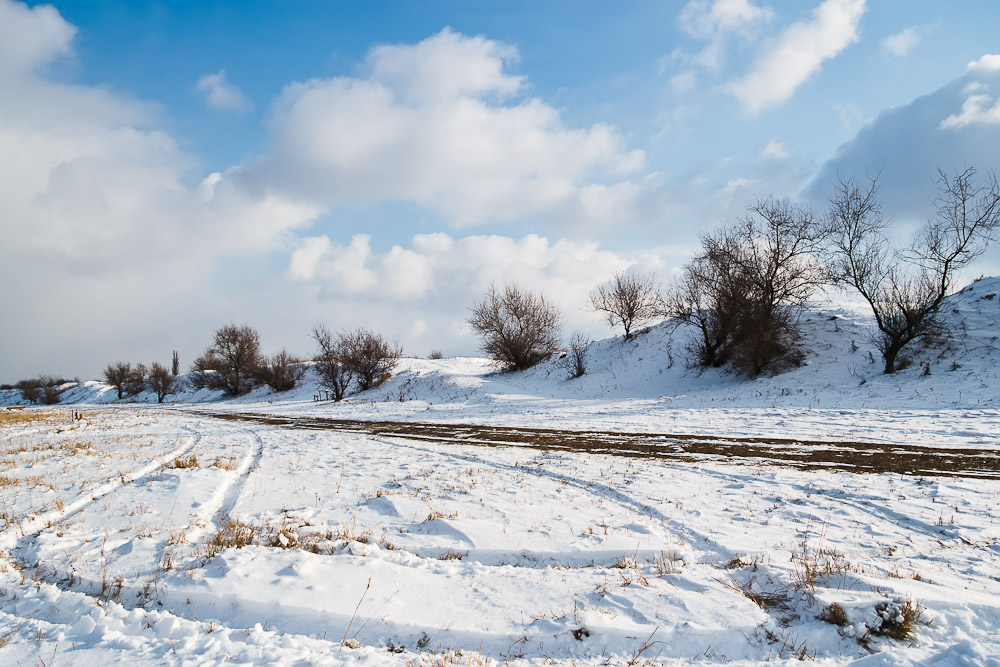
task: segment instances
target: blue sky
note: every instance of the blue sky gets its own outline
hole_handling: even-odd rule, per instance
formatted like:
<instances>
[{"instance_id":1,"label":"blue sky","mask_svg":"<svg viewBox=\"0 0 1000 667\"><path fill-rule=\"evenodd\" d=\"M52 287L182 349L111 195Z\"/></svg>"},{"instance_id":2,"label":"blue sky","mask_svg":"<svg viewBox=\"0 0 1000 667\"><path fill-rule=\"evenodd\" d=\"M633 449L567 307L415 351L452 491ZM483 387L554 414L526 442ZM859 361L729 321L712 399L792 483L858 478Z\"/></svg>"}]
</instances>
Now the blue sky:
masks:
<instances>
[{"instance_id":1,"label":"blue sky","mask_svg":"<svg viewBox=\"0 0 1000 667\"><path fill-rule=\"evenodd\" d=\"M411 353L472 354L477 344L464 325L469 307L491 281L516 280L548 293L565 311L567 328L607 335L597 316L583 308L588 290L620 269L653 270L667 281L696 244L698 232L741 215L755 198L772 195L803 200L821 214L829 184L837 175L882 170L886 208L903 233L932 212L934 169L969 165L995 170L1000 133L1000 46L995 35L1000 9L995 2L694 0L690 2L59 2L48 4L0 0L0 209L3 213L2 278L25 296L8 307L0 348L21 352L0 358L0 381L44 373L93 377L110 361L167 361L177 348L185 365L207 345L213 328L234 320L259 328L266 348L309 354L308 329L319 320L337 329L365 324L396 338ZM997 253L990 253L979 271L993 272Z\"/></svg>"}]
</instances>

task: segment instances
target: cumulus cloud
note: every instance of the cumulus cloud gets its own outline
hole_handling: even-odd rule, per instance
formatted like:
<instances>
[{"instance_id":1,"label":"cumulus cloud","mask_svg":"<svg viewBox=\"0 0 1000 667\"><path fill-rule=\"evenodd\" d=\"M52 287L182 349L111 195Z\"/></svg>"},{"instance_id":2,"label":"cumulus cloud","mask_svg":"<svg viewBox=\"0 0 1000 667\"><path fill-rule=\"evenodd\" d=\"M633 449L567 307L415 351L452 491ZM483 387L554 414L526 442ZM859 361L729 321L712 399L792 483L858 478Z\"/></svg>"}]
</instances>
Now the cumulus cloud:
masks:
<instances>
[{"instance_id":1,"label":"cumulus cloud","mask_svg":"<svg viewBox=\"0 0 1000 667\"><path fill-rule=\"evenodd\" d=\"M796 22L786 28L760 51L749 71L740 79L730 83L728 89L750 113L756 113L779 104L790 98L798 87L819 71L823 63L839 54L848 46L858 40L858 30L861 18L865 11L865 0L825 0L814 11L810 19Z\"/></svg>"},{"instance_id":2,"label":"cumulus cloud","mask_svg":"<svg viewBox=\"0 0 1000 667\"><path fill-rule=\"evenodd\" d=\"M287 274L294 282L315 284L331 312L356 311L360 307L363 319L393 331L411 349L449 348L472 352L475 343L464 327L468 306L481 297L490 282L502 283L512 281L544 293L564 310L570 327L583 327L598 333L601 319L585 309L586 296L596 284L629 267L665 274L681 262L674 249L660 248L628 256L602 249L598 243L563 239L553 241L537 234L518 238L496 235L475 235L457 238L441 232L415 235L406 245L395 245L383 252L373 251L369 234L355 234L348 243L335 242L324 236L302 239L290 262Z\"/></svg>"},{"instance_id":3,"label":"cumulus cloud","mask_svg":"<svg viewBox=\"0 0 1000 667\"><path fill-rule=\"evenodd\" d=\"M1000 71L1000 54L985 54L978 60L970 62L967 67L967 71L974 72L995 72Z\"/></svg>"},{"instance_id":4,"label":"cumulus cloud","mask_svg":"<svg viewBox=\"0 0 1000 667\"><path fill-rule=\"evenodd\" d=\"M905 57L912 49L918 45L923 36L923 32L919 26L910 26L884 39L881 46L884 52L896 57Z\"/></svg>"},{"instance_id":5,"label":"cumulus cloud","mask_svg":"<svg viewBox=\"0 0 1000 667\"><path fill-rule=\"evenodd\" d=\"M75 27L65 21L54 7L42 5L31 8L22 3L5 0L0 3L0 51L0 76L7 78L31 74L60 57L69 55L72 51L71 44L76 31Z\"/></svg>"},{"instance_id":6,"label":"cumulus cloud","mask_svg":"<svg viewBox=\"0 0 1000 667\"><path fill-rule=\"evenodd\" d=\"M833 184L838 177L874 175L879 172L886 213L904 225L920 223L933 212L934 184L938 167L946 171L972 164L981 171L996 170L1000 165L995 147L1000 144L1000 123L996 122L994 108L976 100L970 105L967 91L1000 85L1000 72L987 72L975 69L943 87L908 104L887 110L865 125L853 139L839 148L835 157L822 166L806 193L818 208L825 208ZM974 122L992 113L993 122Z\"/></svg>"},{"instance_id":7,"label":"cumulus cloud","mask_svg":"<svg viewBox=\"0 0 1000 667\"><path fill-rule=\"evenodd\" d=\"M0 282L18 286L19 296L8 305L4 320L12 325L0 328L0 349L21 349L24 354L3 358L4 379L42 372L72 373L112 359L93 360L94 353L120 341L124 348L113 354L133 353L150 362L142 341L162 341L162 335L144 335L170 321L174 325L217 316L209 300L201 298L220 258L269 252L282 245L291 231L310 223L321 211L316 205L271 193L255 194L240 187L230 173L214 175L191 187L194 160L168 134L155 128L157 107L100 87L66 83L47 77L46 66L72 54L73 29L53 8L0 1L0 75L4 91L0 98L0 194L6 222L0 247ZM23 367L42 359L51 367ZM68 322L74 323L72 336L65 335Z\"/></svg>"},{"instance_id":8,"label":"cumulus cloud","mask_svg":"<svg viewBox=\"0 0 1000 667\"><path fill-rule=\"evenodd\" d=\"M248 170L246 178L325 205L396 200L410 201L460 225L534 217L552 221L587 207L586 188L597 183L612 189L644 166L643 151L626 149L624 139L610 126L599 124L586 128L567 128L556 109L537 99L504 101L523 87L521 78L506 73L503 67L517 55L513 48L481 37L466 37L447 29L417 44L375 47L368 55L364 76L316 79L287 86L275 103L268 122L273 135L272 154Z\"/></svg>"},{"instance_id":9,"label":"cumulus cloud","mask_svg":"<svg viewBox=\"0 0 1000 667\"><path fill-rule=\"evenodd\" d=\"M989 95L983 94L974 94L968 96L963 102L961 111L957 114L950 115L941 122L940 127L944 129L958 129L974 124L1000 124L1000 100L996 101Z\"/></svg>"},{"instance_id":10,"label":"cumulus cloud","mask_svg":"<svg viewBox=\"0 0 1000 667\"><path fill-rule=\"evenodd\" d=\"M204 95L206 103L209 107L221 111L229 111L244 112L252 109L252 103L237 86L227 81L224 68L215 73L206 74L199 78L195 85L195 89Z\"/></svg>"}]
</instances>

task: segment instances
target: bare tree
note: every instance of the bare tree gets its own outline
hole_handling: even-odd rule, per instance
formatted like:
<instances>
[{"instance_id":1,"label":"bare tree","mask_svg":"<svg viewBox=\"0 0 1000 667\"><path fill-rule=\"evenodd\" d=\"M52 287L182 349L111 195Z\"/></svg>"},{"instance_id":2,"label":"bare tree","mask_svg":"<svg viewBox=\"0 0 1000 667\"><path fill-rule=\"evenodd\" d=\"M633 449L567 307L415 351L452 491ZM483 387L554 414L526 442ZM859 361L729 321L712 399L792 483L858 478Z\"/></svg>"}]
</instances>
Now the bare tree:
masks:
<instances>
[{"instance_id":1,"label":"bare tree","mask_svg":"<svg viewBox=\"0 0 1000 667\"><path fill-rule=\"evenodd\" d=\"M624 330L624 338L627 342L632 336L632 329L654 319L663 313L662 299L656 275L651 273L629 273L619 272L608 282L597 287L590 295L591 307L596 311L605 313L605 318L611 327L621 325Z\"/></svg>"},{"instance_id":2,"label":"bare tree","mask_svg":"<svg viewBox=\"0 0 1000 667\"><path fill-rule=\"evenodd\" d=\"M32 404L36 404L42 401L42 387L37 379L27 379L18 381L17 387L21 394L22 398Z\"/></svg>"},{"instance_id":3,"label":"bare tree","mask_svg":"<svg viewBox=\"0 0 1000 667\"><path fill-rule=\"evenodd\" d=\"M208 388L218 390L225 390L227 385L224 374L225 366L221 359L210 350L195 359L190 368L189 382L193 388L198 389Z\"/></svg>"},{"instance_id":4,"label":"bare tree","mask_svg":"<svg viewBox=\"0 0 1000 667\"><path fill-rule=\"evenodd\" d=\"M151 367L147 382L149 389L156 394L158 403L162 404L166 395L174 393L177 380L174 374L164 366L155 361Z\"/></svg>"},{"instance_id":5,"label":"bare tree","mask_svg":"<svg viewBox=\"0 0 1000 667\"><path fill-rule=\"evenodd\" d=\"M175 350L172 355L171 375L175 376L179 375L180 370L179 353Z\"/></svg>"},{"instance_id":6,"label":"bare tree","mask_svg":"<svg viewBox=\"0 0 1000 667\"><path fill-rule=\"evenodd\" d=\"M60 402L61 396L65 391L62 386L67 384L67 380L53 376L45 375L39 375L35 381L40 389L41 395L41 402L46 405L52 405Z\"/></svg>"},{"instance_id":7,"label":"bare tree","mask_svg":"<svg viewBox=\"0 0 1000 667\"><path fill-rule=\"evenodd\" d=\"M935 199L936 213L925 225L911 246L904 250L893 247L884 234L888 224L883 217L877 175L863 185L854 178L838 181L829 217L831 256L829 261L834 279L841 284L853 288L866 300L874 315L876 331L871 338L882 354L885 374L895 373L901 351L914 340L944 330L939 314L942 301L952 291L956 273L982 254L995 239L1000 223L1000 187L993 172L980 181L973 166L951 176L938 169L939 196Z\"/></svg>"},{"instance_id":8,"label":"bare tree","mask_svg":"<svg viewBox=\"0 0 1000 667\"><path fill-rule=\"evenodd\" d=\"M698 331L698 335L691 343L688 350L696 365L704 367L720 367L729 362L731 351L737 340L737 333L741 325L743 284L738 267L725 260L731 253L717 253L708 249L684 267L682 274L675 284L667 293L664 304L664 314L678 322L694 326Z\"/></svg>"},{"instance_id":9,"label":"bare tree","mask_svg":"<svg viewBox=\"0 0 1000 667\"><path fill-rule=\"evenodd\" d=\"M277 392L283 392L293 389L302 378L306 371L303 360L283 350L263 359L261 365L257 370L257 376L265 384Z\"/></svg>"},{"instance_id":10,"label":"bare tree","mask_svg":"<svg viewBox=\"0 0 1000 667\"><path fill-rule=\"evenodd\" d=\"M126 381L126 393L130 396L134 396L144 391L147 387L147 377L149 372L144 363L139 363L131 369Z\"/></svg>"},{"instance_id":11,"label":"bare tree","mask_svg":"<svg viewBox=\"0 0 1000 667\"><path fill-rule=\"evenodd\" d=\"M229 324L215 331L213 345L209 347L203 355L197 359L192 367L193 374L192 381L196 387L222 388L230 395L235 396L249 391L252 387L253 373L261 364L260 340L257 331L248 325Z\"/></svg>"},{"instance_id":12,"label":"bare tree","mask_svg":"<svg viewBox=\"0 0 1000 667\"><path fill-rule=\"evenodd\" d=\"M314 358L316 372L319 378L319 385L332 394L334 401L342 401L353 379L353 371L343 364L341 360L342 354L339 344L338 337L333 334L325 324L317 324L313 329L311 336L316 342L318 346L318 351Z\"/></svg>"},{"instance_id":13,"label":"bare tree","mask_svg":"<svg viewBox=\"0 0 1000 667\"><path fill-rule=\"evenodd\" d=\"M380 385L388 378L391 371L397 364L402 355L402 348L368 329L361 327L338 335L339 356L341 363L349 369L357 379L359 391L364 391Z\"/></svg>"},{"instance_id":14,"label":"bare tree","mask_svg":"<svg viewBox=\"0 0 1000 667\"><path fill-rule=\"evenodd\" d=\"M591 344L591 340L582 332L577 331L571 335L567 344L566 355L564 359L564 363L571 379L579 378L586 373L587 367L588 346Z\"/></svg>"},{"instance_id":15,"label":"bare tree","mask_svg":"<svg viewBox=\"0 0 1000 667\"><path fill-rule=\"evenodd\" d=\"M542 295L536 295L513 284L507 284L500 291L491 283L482 301L476 303L471 309L470 326L482 339L481 348L488 356L504 364L509 370L523 370L535 365L557 348L561 317L559 310Z\"/></svg>"},{"instance_id":16,"label":"bare tree","mask_svg":"<svg viewBox=\"0 0 1000 667\"><path fill-rule=\"evenodd\" d=\"M117 362L107 366L104 370L104 375L106 382L117 390L117 399L122 400L128 382L132 375L132 368L130 363L126 362Z\"/></svg>"},{"instance_id":17,"label":"bare tree","mask_svg":"<svg viewBox=\"0 0 1000 667\"><path fill-rule=\"evenodd\" d=\"M666 314L698 327L700 335L693 350L697 363L707 366L720 366L730 362L739 372L751 377L797 362L801 354L797 345L799 312L827 278L825 269L815 258L823 238L823 229L815 221L810 211L784 200L769 198L751 206L745 218L702 237L702 252L686 267L682 276L666 299Z\"/></svg>"}]
</instances>

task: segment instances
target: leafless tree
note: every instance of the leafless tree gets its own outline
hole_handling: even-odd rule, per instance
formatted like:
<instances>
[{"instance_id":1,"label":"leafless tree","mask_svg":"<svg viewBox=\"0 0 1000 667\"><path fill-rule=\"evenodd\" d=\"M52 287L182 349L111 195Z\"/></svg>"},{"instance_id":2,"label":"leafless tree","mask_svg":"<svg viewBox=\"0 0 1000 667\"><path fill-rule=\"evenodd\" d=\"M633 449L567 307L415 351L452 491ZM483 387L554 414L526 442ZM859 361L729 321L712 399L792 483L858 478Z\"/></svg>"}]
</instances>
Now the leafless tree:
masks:
<instances>
[{"instance_id":1,"label":"leafless tree","mask_svg":"<svg viewBox=\"0 0 1000 667\"><path fill-rule=\"evenodd\" d=\"M402 348L368 329L361 327L339 334L337 344L340 351L340 360L356 377L359 391L364 391L380 385L388 378L391 371L397 364L402 355Z\"/></svg>"},{"instance_id":2,"label":"leafless tree","mask_svg":"<svg viewBox=\"0 0 1000 667\"><path fill-rule=\"evenodd\" d=\"M838 181L829 216L831 256L829 261L834 279L840 284L853 288L866 300L874 316L876 330L871 338L882 354L885 374L895 373L901 351L914 340L944 330L939 314L942 302L953 288L956 274L982 253L995 241L1000 222L1000 188L995 174L989 173L979 180L975 167L967 167L951 176L938 169L939 194L935 200L936 214L924 226L912 245L906 249L895 248L884 235L889 223L883 219L877 176L864 184L853 178Z\"/></svg>"},{"instance_id":3,"label":"leafless tree","mask_svg":"<svg viewBox=\"0 0 1000 667\"><path fill-rule=\"evenodd\" d=\"M22 398L32 404L37 404L41 402L42 396L42 387L37 379L27 379L18 381L17 387L21 394Z\"/></svg>"},{"instance_id":4,"label":"leafless tree","mask_svg":"<svg viewBox=\"0 0 1000 667\"><path fill-rule=\"evenodd\" d=\"M132 368L130 363L126 362L117 362L107 366L104 370L104 375L106 382L117 390L117 399L122 400L128 382L132 375Z\"/></svg>"},{"instance_id":5,"label":"leafless tree","mask_svg":"<svg viewBox=\"0 0 1000 667\"><path fill-rule=\"evenodd\" d=\"M786 201L769 198L750 207L745 218L702 237L702 252L687 266L666 300L666 314L698 327L700 335L693 350L697 363L707 366L720 366L730 362L737 371L751 377L798 362L801 353L797 347L798 316L802 308L827 279L825 268L815 258L821 246L824 231L809 210Z\"/></svg>"},{"instance_id":6,"label":"leafless tree","mask_svg":"<svg viewBox=\"0 0 1000 667\"><path fill-rule=\"evenodd\" d=\"M53 376L45 375L39 375L35 381L40 390L40 399L43 404L48 405L52 405L60 402L62 394L64 393L63 385L67 384L67 380Z\"/></svg>"},{"instance_id":7,"label":"leafless tree","mask_svg":"<svg viewBox=\"0 0 1000 667\"><path fill-rule=\"evenodd\" d=\"M564 363L569 375L570 379L578 378L586 374L587 366L588 346L592 343L587 335L582 332L577 331L572 334L568 341Z\"/></svg>"},{"instance_id":8,"label":"leafless tree","mask_svg":"<svg viewBox=\"0 0 1000 667\"><path fill-rule=\"evenodd\" d=\"M261 366L257 370L257 376L265 384L277 392L283 392L293 389L302 378L306 371L303 360L283 349L281 351L263 359Z\"/></svg>"},{"instance_id":9,"label":"leafless tree","mask_svg":"<svg viewBox=\"0 0 1000 667\"><path fill-rule=\"evenodd\" d=\"M193 388L198 389L208 388L218 390L223 390L227 388L225 376L225 366L221 359L210 350L195 359L190 368L189 382Z\"/></svg>"},{"instance_id":10,"label":"leafless tree","mask_svg":"<svg viewBox=\"0 0 1000 667\"><path fill-rule=\"evenodd\" d=\"M213 345L209 347L203 355L197 359L192 367L192 383L197 387L223 388L229 395L235 396L249 391L252 387L253 373L261 364L260 340L257 331L248 325L229 324L215 331Z\"/></svg>"},{"instance_id":11,"label":"leafless tree","mask_svg":"<svg viewBox=\"0 0 1000 667\"><path fill-rule=\"evenodd\" d=\"M353 371L343 364L341 360L342 354L338 337L333 334L325 324L317 324L310 335L317 342L318 350L314 358L315 364L315 370L319 378L319 385L332 394L334 401L342 401L353 379Z\"/></svg>"},{"instance_id":12,"label":"leafless tree","mask_svg":"<svg viewBox=\"0 0 1000 667\"><path fill-rule=\"evenodd\" d=\"M471 309L470 326L482 339L481 348L488 356L504 364L510 370L523 370L535 365L557 348L561 319L560 311L542 295L536 295L513 284L507 284L500 290L491 283L482 301L476 303Z\"/></svg>"},{"instance_id":13,"label":"leafless tree","mask_svg":"<svg viewBox=\"0 0 1000 667\"><path fill-rule=\"evenodd\" d=\"M150 390L156 394L158 403L163 403L165 396L169 394L174 393L177 380L174 374L164 366L155 361L151 367L148 377L147 383Z\"/></svg>"},{"instance_id":14,"label":"leafless tree","mask_svg":"<svg viewBox=\"0 0 1000 667\"><path fill-rule=\"evenodd\" d=\"M661 315L663 311L659 282L655 274L649 273L631 273L619 272L608 282L597 287L590 295L591 307L596 311L603 312L608 323L613 327L620 325L624 328L624 340L631 340L633 327L641 326Z\"/></svg>"},{"instance_id":15,"label":"leafless tree","mask_svg":"<svg viewBox=\"0 0 1000 667\"><path fill-rule=\"evenodd\" d=\"M175 376L179 375L180 370L179 353L175 350L172 355L171 375Z\"/></svg>"},{"instance_id":16,"label":"leafless tree","mask_svg":"<svg viewBox=\"0 0 1000 667\"><path fill-rule=\"evenodd\" d=\"M144 391L147 387L147 378L149 371L144 363L139 363L130 369L125 385L126 393L130 396L134 396Z\"/></svg>"}]
</instances>

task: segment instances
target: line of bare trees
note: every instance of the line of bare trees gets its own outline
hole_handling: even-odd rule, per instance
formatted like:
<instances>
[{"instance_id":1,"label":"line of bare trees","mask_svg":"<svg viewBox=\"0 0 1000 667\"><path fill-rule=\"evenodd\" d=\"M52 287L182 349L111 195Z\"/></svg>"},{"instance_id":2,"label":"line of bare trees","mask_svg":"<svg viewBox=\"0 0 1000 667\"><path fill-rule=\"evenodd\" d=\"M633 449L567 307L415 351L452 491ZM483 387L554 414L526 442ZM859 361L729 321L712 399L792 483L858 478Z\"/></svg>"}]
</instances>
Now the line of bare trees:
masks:
<instances>
[{"instance_id":1,"label":"line of bare trees","mask_svg":"<svg viewBox=\"0 0 1000 667\"><path fill-rule=\"evenodd\" d=\"M700 236L700 249L668 290L662 291L654 273L619 273L590 293L590 308L603 314L610 326L623 328L625 342L634 338L636 328L665 317L695 330L688 351L692 365L704 367L730 367L749 378L799 365L804 357L800 327L801 313L818 291L833 285L856 291L870 306L876 323L869 336L883 358L885 374L895 372L901 351L915 340L945 331L939 311L959 272L995 242L1000 224L1000 190L995 174L980 175L973 166L950 175L939 169L934 213L908 247L893 247L886 235L888 224L882 215L877 176L862 182L854 178L838 181L827 215L816 216L807 208L773 197L754 203L743 218ZM556 351L562 315L548 299L512 283L501 287L491 284L482 300L473 305L468 323L481 339L481 350L510 370L524 370ZM566 347L567 366L573 378L585 373L587 341L577 333Z\"/></svg>"}]
</instances>

